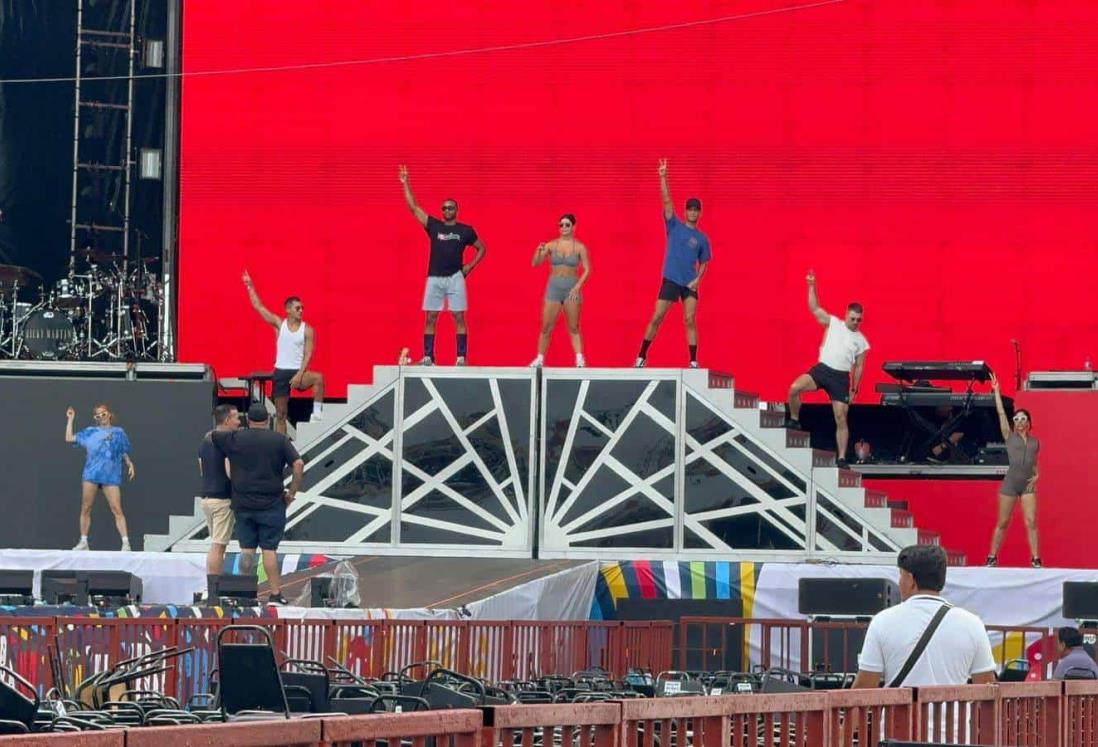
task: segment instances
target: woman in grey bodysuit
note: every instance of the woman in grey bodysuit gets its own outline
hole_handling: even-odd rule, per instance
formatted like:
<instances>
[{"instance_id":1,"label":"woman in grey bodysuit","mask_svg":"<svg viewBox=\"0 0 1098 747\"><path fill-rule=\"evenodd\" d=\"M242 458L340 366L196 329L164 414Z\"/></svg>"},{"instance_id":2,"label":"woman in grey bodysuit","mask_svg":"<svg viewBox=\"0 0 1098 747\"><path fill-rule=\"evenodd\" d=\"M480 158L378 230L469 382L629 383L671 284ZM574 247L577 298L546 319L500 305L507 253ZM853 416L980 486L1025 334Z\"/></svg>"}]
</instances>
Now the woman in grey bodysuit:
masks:
<instances>
[{"instance_id":1,"label":"woman in grey bodysuit","mask_svg":"<svg viewBox=\"0 0 1098 747\"><path fill-rule=\"evenodd\" d=\"M1011 520L1015 504L1020 500L1027 531L1027 537L1031 555L1031 565L1036 568L1042 567L1038 542L1036 485L1039 473L1037 463L1040 446L1039 440L1031 434L1032 419L1027 409L1016 409L1013 416L1013 428L1007 418L997 379L992 373L991 381L995 397L999 420L1008 455L1008 470L999 490L999 502L998 521L992 540L990 553L987 559L987 566L994 566L998 564L997 556L1004 539Z\"/></svg>"},{"instance_id":2,"label":"woman in grey bodysuit","mask_svg":"<svg viewBox=\"0 0 1098 747\"><path fill-rule=\"evenodd\" d=\"M560 237L547 243L539 243L532 260L532 265L536 267L546 259L550 261L551 271L544 299L542 319L537 356L529 365L537 367L542 365L558 317L563 307L567 321L577 367L585 367L582 338L579 324L582 301L581 289L590 278L591 268L588 251L585 245L575 239L574 232L576 221L571 213L562 215L559 223ZM581 263L584 269L583 275L579 275L578 269Z\"/></svg>"}]
</instances>

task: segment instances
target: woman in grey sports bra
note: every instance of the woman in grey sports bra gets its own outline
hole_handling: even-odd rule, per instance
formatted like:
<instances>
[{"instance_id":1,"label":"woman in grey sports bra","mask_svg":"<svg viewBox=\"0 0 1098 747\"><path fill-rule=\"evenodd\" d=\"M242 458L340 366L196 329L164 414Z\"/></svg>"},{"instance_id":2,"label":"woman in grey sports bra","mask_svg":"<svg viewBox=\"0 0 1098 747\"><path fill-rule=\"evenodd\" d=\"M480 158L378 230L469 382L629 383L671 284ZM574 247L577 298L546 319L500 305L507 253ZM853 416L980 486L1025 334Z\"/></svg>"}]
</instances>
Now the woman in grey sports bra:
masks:
<instances>
[{"instance_id":1,"label":"woman in grey sports bra","mask_svg":"<svg viewBox=\"0 0 1098 747\"><path fill-rule=\"evenodd\" d=\"M1008 458L1008 469L999 490L999 507L998 520L987 561L988 566L998 565L997 556L1010 524L1015 504L1021 501L1031 556L1031 565L1036 568L1042 567L1038 542L1036 485L1039 475L1037 463L1041 443L1031 432L1032 418L1027 409L1016 409L1011 422L1007 418L997 379L993 373L991 379L1002 434L1005 442Z\"/></svg>"},{"instance_id":2,"label":"woman in grey sports bra","mask_svg":"<svg viewBox=\"0 0 1098 747\"><path fill-rule=\"evenodd\" d=\"M560 235L558 239L537 245L531 264L536 267L548 258L551 269L544 299L541 328L536 357L529 365L536 367L543 365L544 359L553 331L562 308L566 318L574 352L577 367L585 366L582 338L580 330L580 315L582 304L581 289L589 279L591 270L589 256L586 246L575 238L574 231L576 222L574 214L567 213L561 216L559 223ZM577 271L582 263L583 275Z\"/></svg>"}]
</instances>

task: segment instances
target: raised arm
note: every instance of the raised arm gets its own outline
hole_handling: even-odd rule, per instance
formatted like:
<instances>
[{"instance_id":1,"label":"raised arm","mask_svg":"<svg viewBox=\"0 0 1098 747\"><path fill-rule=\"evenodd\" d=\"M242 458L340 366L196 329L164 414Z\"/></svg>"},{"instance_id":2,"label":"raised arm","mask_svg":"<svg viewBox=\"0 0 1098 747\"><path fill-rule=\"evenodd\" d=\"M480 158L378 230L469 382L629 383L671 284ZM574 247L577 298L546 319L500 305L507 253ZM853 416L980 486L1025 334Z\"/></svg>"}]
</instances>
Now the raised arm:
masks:
<instances>
[{"instance_id":1,"label":"raised arm","mask_svg":"<svg viewBox=\"0 0 1098 747\"><path fill-rule=\"evenodd\" d=\"M996 408L998 416L1000 429L1004 441L1008 440L1011 433L1011 429L1010 425L1001 396L1000 386L996 376L992 371L990 379L994 395Z\"/></svg>"},{"instance_id":2,"label":"raised arm","mask_svg":"<svg viewBox=\"0 0 1098 747\"><path fill-rule=\"evenodd\" d=\"M810 311L819 323L823 326L828 326L830 319L829 315L819 304L817 295L816 280L813 270L809 269L806 279L808 287L808 307Z\"/></svg>"},{"instance_id":3,"label":"raised arm","mask_svg":"<svg viewBox=\"0 0 1098 747\"><path fill-rule=\"evenodd\" d=\"M475 248L476 253L472 261L462 267L462 272L464 276L468 276L477 265L482 261L486 254L486 248L482 241L478 238L471 244Z\"/></svg>"},{"instance_id":4,"label":"raised arm","mask_svg":"<svg viewBox=\"0 0 1098 747\"><path fill-rule=\"evenodd\" d=\"M660 159L658 171L660 179L661 193L664 215L665 219L671 219L674 215L674 207L671 198L667 176L667 159Z\"/></svg>"},{"instance_id":5,"label":"raised arm","mask_svg":"<svg viewBox=\"0 0 1098 747\"><path fill-rule=\"evenodd\" d=\"M426 226L428 217L426 212L418 206L410 187L407 167L404 165L399 165L399 177L402 184L404 197L409 208L421 225Z\"/></svg>"},{"instance_id":6,"label":"raised arm","mask_svg":"<svg viewBox=\"0 0 1098 747\"><path fill-rule=\"evenodd\" d=\"M248 293L250 301L253 307L265 322L269 324L277 330L281 324L281 318L269 311L262 303L254 287L254 285L247 270L241 276Z\"/></svg>"},{"instance_id":7,"label":"raised arm","mask_svg":"<svg viewBox=\"0 0 1098 747\"><path fill-rule=\"evenodd\" d=\"M65 436L65 441L68 443L75 443L76 439L73 430L75 411L71 406L67 408L66 414L67 418Z\"/></svg>"}]
</instances>

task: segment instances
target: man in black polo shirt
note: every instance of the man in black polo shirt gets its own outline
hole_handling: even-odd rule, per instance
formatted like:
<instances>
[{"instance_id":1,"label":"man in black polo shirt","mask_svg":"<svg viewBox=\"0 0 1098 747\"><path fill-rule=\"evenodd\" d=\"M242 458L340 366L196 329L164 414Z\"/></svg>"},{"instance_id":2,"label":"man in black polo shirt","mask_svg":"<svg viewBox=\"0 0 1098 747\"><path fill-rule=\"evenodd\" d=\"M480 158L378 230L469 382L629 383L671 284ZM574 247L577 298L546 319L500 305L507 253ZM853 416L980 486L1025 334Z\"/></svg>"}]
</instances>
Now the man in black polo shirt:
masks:
<instances>
[{"instance_id":1,"label":"man in black polo shirt","mask_svg":"<svg viewBox=\"0 0 1098 747\"><path fill-rule=\"evenodd\" d=\"M457 203L452 199L443 200L442 208L442 221L430 216L418 206L409 185L407 166L400 165L399 175L407 205L430 237L430 256L423 305L426 316L424 332L424 355L420 365L433 365L436 323L439 313L448 305L454 320L457 338L457 357L455 365L462 366L466 364L467 348L467 331L465 315L468 306L465 279L484 257L487 250L471 226L457 222ZM467 246L475 246L476 254L470 264L464 264L464 252Z\"/></svg>"},{"instance_id":2,"label":"man in black polo shirt","mask_svg":"<svg viewBox=\"0 0 1098 747\"><path fill-rule=\"evenodd\" d=\"M286 435L267 429L268 414L263 404L252 404L247 413L249 428L232 432L214 431L211 435L212 442L229 460L232 494L232 507L235 515L237 535L242 553L242 565L247 572L254 566L256 547L262 550L263 563L268 577L271 604L287 604L281 592L277 550L285 529L287 507L294 500L303 476L304 463ZM285 468L291 465L293 475L290 488L283 490Z\"/></svg>"},{"instance_id":3,"label":"man in black polo shirt","mask_svg":"<svg viewBox=\"0 0 1098 747\"><path fill-rule=\"evenodd\" d=\"M201 506L206 519L211 544L207 556L207 575L220 575L223 571L226 547L231 540L235 521L231 506L231 486L224 456L213 443L211 432L205 435L198 453L201 482ZM223 404L214 409L215 432L234 432L240 424L239 412L233 405Z\"/></svg>"}]
</instances>

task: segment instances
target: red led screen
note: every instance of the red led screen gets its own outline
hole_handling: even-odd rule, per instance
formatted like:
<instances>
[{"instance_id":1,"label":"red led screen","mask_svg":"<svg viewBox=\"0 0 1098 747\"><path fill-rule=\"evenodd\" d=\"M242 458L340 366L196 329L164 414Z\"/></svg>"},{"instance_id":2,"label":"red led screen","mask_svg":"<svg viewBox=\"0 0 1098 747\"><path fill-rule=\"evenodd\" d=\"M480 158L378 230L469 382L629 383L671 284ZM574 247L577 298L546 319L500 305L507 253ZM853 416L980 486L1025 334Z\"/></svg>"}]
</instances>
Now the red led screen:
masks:
<instances>
[{"instance_id":1,"label":"red led screen","mask_svg":"<svg viewBox=\"0 0 1098 747\"><path fill-rule=\"evenodd\" d=\"M368 382L373 363L393 363L403 345L420 354L427 239L403 203L396 168L406 162L420 204L435 215L443 198L453 196L488 248L487 259L469 279L470 363L523 366L533 357L547 270L529 266L535 244L556 235L558 214L574 212L594 265L582 321L590 365L631 365L659 285L664 241L656 168L658 157L669 157L673 200L699 195L715 258L700 290L701 364L733 372L742 386L781 399L791 378L813 363L821 334L805 307L804 270L816 269L824 307L838 314L850 299L865 304L871 385L885 359L987 359L1012 381L1012 338L1020 339L1027 368L1078 367L1098 350L1096 216L1098 188L1098 5L1091 2L849 0L797 9L779 0L658 3L578 2L246 2L185 4L185 70L189 72L366 60L363 65L187 77L183 91L180 349L182 359L211 362L223 376L272 365L273 339L249 306L238 276L246 266L272 309L288 294L299 294L318 333L317 367L328 373L330 394L340 397L347 381ZM681 365L687 360L680 313L673 309L651 351L651 365ZM438 330L440 363L454 359L453 326L446 318ZM554 338L549 364L572 363L564 328Z\"/></svg>"}]
</instances>

